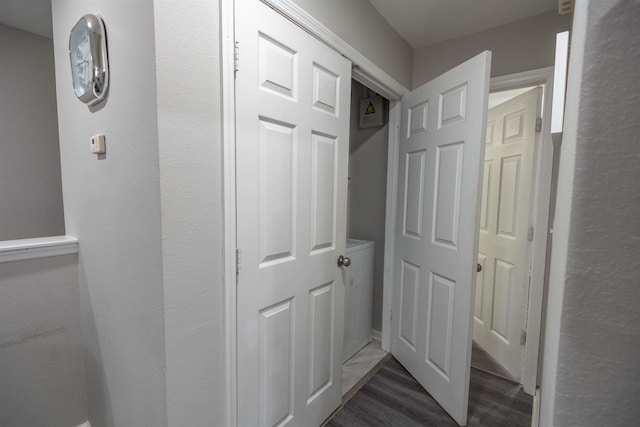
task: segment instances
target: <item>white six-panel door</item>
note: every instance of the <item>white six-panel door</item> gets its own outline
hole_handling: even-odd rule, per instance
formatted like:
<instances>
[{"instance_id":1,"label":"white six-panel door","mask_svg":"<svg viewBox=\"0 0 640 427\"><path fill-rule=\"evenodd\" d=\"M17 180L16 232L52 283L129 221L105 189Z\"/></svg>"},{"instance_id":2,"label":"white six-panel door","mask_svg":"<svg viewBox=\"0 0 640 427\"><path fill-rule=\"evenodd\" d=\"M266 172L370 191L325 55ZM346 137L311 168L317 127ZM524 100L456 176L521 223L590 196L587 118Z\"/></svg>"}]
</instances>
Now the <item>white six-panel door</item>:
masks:
<instances>
[{"instance_id":1,"label":"white six-panel door","mask_svg":"<svg viewBox=\"0 0 640 427\"><path fill-rule=\"evenodd\" d=\"M535 88L493 108L488 112L482 200L478 262L482 268L477 277L474 311L474 340L518 380L522 378L523 348L521 335L525 328L529 265L529 234L531 206L533 199L533 177L536 134L536 121L541 100L541 88Z\"/></svg>"},{"instance_id":2,"label":"white six-panel door","mask_svg":"<svg viewBox=\"0 0 640 427\"><path fill-rule=\"evenodd\" d=\"M236 1L236 37L239 44L239 70L236 75L237 240L241 255L237 286L237 343L238 421L239 426L318 426L341 402L344 285L343 271L335 262L345 248L350 83L351 63L259 1Z\"/></svg>"},{"instance_id":3,"label":"white six-panel door","mask_svg":"<svg viewBox=\"0 0 640 427\"><path fill-rule=\"evenodd\" d=\"M466 423L470 366L471 334L478 229L481 167L484 156L484 144L491 52L484 52L403 97L400 137L398 204L398 220L395 238L396 245L391 336L392 352L400 362L450 414L461 426Z\"/></svg>"}]
</instances>

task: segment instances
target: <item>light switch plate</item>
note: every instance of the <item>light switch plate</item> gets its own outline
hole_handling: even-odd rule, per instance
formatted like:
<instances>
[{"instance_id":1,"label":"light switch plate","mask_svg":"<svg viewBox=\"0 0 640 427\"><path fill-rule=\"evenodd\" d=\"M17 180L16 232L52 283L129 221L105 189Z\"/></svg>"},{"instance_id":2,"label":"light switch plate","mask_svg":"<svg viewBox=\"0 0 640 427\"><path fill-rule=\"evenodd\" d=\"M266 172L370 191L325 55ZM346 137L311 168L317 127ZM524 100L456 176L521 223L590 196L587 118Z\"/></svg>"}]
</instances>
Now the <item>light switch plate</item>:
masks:
<instances>
[{"instance_id":1,"label":"light switch plate","mask_svg":"<svg viewBox=\"0 0 640 427\"><path fill-rule=\"evenodd\" d=\"M104 154L106 151L105 139L105 135L99 134L98 134L91 137L91 153L96 154Z\"/></svg>"}]
</instances>

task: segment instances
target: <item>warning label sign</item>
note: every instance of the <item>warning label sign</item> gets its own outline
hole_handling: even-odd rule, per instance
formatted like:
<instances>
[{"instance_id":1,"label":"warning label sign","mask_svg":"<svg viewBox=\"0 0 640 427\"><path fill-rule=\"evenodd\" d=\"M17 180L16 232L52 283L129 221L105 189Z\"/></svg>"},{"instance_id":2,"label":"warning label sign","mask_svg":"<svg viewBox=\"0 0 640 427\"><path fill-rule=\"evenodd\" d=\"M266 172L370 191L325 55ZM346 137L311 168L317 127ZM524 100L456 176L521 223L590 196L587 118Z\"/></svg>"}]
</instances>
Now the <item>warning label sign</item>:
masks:
<instances>
[{"instance_id":1,"label":"warning label sign","mask_svg":"<svg viewBox=\"0 0 640 427\"><path fill-rule=\"evenodd\" d=\"M367 115L371 114L375 114L375 109L372 103L370 101L366 109L365 114Z\"/></svg>"},{"instance_id":2,"label":"warning label sign","mask_svg":"<svg viewBox=\"0 0 640 427\"><path fill-rule=\"evenodd\" d=\"M369 128L383 125L384 104L383 104L381 96L377 95L372 97L361 99L359 105L359 122L360 128Z\"/></svg>"}]
</instances>

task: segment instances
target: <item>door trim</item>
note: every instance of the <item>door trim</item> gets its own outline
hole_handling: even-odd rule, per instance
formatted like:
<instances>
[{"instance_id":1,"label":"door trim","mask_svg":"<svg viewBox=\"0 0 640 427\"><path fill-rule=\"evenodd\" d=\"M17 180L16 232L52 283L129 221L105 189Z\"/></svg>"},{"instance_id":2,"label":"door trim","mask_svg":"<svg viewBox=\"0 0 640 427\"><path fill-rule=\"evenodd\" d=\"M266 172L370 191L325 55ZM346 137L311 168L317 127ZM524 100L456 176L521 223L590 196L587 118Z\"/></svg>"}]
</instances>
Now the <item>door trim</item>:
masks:
<instances>
[{"instance_id":1,"label":"door trim","mask_svg":"<svg viewBox=\"0 0 640 427\"><path fill-rule=\"evenodd\" d=\"M220 13L222 103L223 196L224 222L224 285L225 323L224 327L225 339L225 388L227 400L226 409L227 425L236 426L238 405L237 390L237 293L236 271L237 267L236 214L235 103L235 36L234 13L235 0L221 0ZM365 56L340 38L290 0L260 0L335 50L353 63L352 78L364 84L390 100L389 134L389 155L387 173L387 197L385 235L393 234L393 218L395 218L395 194L390 194L389 189L396 188L397 155L400 118L400 97L410 91L377 66ZM382 348L389 352L390 344L391 288L394 240L387 239L385 245L383 292L383 311Z\"/></svg>"},{"instance_id":2,"label":"door trim","mask_svg":"<svg viewBox=\"0 0 640 427\"><path fill-rule=\"evenodd\" d=\"M352 77L381 95L388 99L398 99L409 90L350 45L343 40L299 6L290 0L260 0L330 47L345 57L353 63Z\"/></svg>"},{"instance_id":3,"label":"door trim","mask_svg":"<svg viewBox=\"0 0 640 427\"><path fill-rule=\"evenodd\" d=\"M401 114L401 103L399 99L389 101L388 145L386 201L385 224L384 267L383 275L382 318L381 348L386 352L391 352L391 325L395 246L395 228L397 213L397 198L399 159L399 150Z\"/></svg>"},{"instance_id":4,"label":"door trim","mask_svg":"<svg viewBox=\"0 0 640 427\"><path fill-rule=\"evenodd\" d=\"M225 318L224 332L225 336L225 361L226 418L228 426L237 426L237 363L236 354L237 350L236 321L237 310L236 299L236 274L237 268L236 245L236 181L235 136L235 39L234 12L234 0L221 0L220 9L221 62L222 122L223 168L223 214L224 254L223 267Z\"/></svg>"},{"instance_id":5,"label":"door trim","mask_svg":"<svg viewBox=\"0 0 640 427\"><path fill-rule=\"evenodd\" d=\"M547 242L549 235L549 211L551 192L551 181L553 162L554 148L551 136L551 116L554 75L554 67L549 67L519 73L492 78L490 84L490 91L534 84L544 84L542 113L543 119L542 130L538 137L535 155L535 183L533 204L531 213L534 232L529 259L529 266L531 279L526 304L526 315L524 322L527 337L524 352L522 374L522 383L524 391L531 395L535 395L538 370L538 357L540 349L541 326L543 309L544 281L547 247Z\"/></svg>"}]
</instances>

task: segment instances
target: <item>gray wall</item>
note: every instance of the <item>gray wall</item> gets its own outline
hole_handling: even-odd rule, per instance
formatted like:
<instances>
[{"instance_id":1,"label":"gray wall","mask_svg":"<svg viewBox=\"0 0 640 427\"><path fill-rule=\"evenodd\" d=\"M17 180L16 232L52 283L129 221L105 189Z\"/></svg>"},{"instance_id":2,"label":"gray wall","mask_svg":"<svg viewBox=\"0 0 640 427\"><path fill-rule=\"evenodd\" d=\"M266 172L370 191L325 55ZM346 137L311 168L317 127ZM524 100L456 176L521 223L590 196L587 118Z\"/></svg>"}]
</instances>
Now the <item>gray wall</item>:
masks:
<instances>
[{"instance_id":1,"label":"gray wall","mask_svg":"<svg viewBox=\"0 0 640 427\"><path fill-rule=\"evenodd\" d=\"M637 424L640 414L638 399L640 392L640 285L640 215L640 194L638 190L640 153L638 149L640 92L637 73L640 66L640 2L623 0L577 2L571 44L566 111L561 158L551 271L545 361L542 386L541 426L623 426Z\"/></svg>"},{"instance_id":2,"label":"gray wall","mask_svg":"<svg viewBox=\"0 0 640 427\"><path fill-rule=\"evenodd\" d=\"M556 33L568 30L570 25L570 16L552 11L523 20L501 26L474 34L432 45L414 51L413 60L412 88L416 88L468 59L485 50L492 50L492 59L491 76L500 76L546 67L553 66L555 57L555 37Z\"/></svg>"},{"instance_id":3,"label":"gray wall","mask_svg":"<svg viewBox=\"0 0 640 427\"><path fill-rule=\"evenodd\" d=\"M411 84L412 48L387 22L367 0L294 0L299 6L369 59L404 86L409 88Z\"/></svg>"},{"instance_id":4,"label":"gray wall","mask_svg":"<svg viewBox=\"0 0 640 427\"><path fill-rule=\"evenodd\" d=\"M53 70L53 49L52 40L0 24L0 224L0 240L8 240L65 234L60 172L55 84Z\"/></svg>"},{"instance_id":5,"label":"gray wall","mask_svg":"<svg viewBox=\"0 0 640 427\"><path fill-rule=\"evenodd\" d=\"M72 255L39 259L0 263L0 426L56 426L75 427L86 421L87 415L85 380L80 332L77 266L77 257Z\"/></svg>"},{"instance_id":6,"label":"gray wall","mask_svg":"<svg viewBox=\"0 0 640 427\"><path fill-rule=\"evenodd\" d=\"M384 258L386 196L388 129L388 123L381 127L363 129L359 129L359 103L365 89L360 83L352 79L351 108L349 173L350 178L349 191L349 204L348 233L351 238L375 241L375 258L373 304L373 329L381 331L382 327L382 302ZM385 104L388 110L388 103L385 99Z\"/></svg>"},{"instance_id":7,"label":"gray wall","mask_svg":"<svg viewBox=\"0 0 640 427\"><path fill-rule=\"evenodd\" d=\"M223 270L221 107L219 48L219 3L196 1L94 1L72 0L53 4L55 46L63 181L67 231L80 239L79 265L83 339L86 350L89 417L92 426L177 426L226 425L225 332ZM90 110L76 99L71 86L67 53L68 33L80 16L99 9L107 27L111 84L106 103ZM99 131L106 134L107 152L104 160L90 154L88 137Z\"/></svg>"},{"instance_id":8,"label":"gray wall","mask_svg":"<svg viewBox=\"0 0 640 427\"><path fill-rule=\"evenodd\" d=\"M157 92L162 230L167 400L168 422L170 426L226 426L231 424L225 420L226 399L225 378L225 298L223 282L223 221L221 122L221 93L219 51L220 46L218 1L169 1L159 0L154 2L156 44Z\"/></svg>"},{"instance_id":9,"label":"gray wall","mask_svg":"<svg viewBox=\"0 0 640 427\"><path fill-rule=\"evenodd\" d=\"M80 240L79 267L79 286L83 343L85 351L89 417L92 427L113 426L166 426L166 399L160 198L154 41L154 13L152 0L128 1L99 1L69 0L53 2L53 33L66 231ZM71 83L68 50L69 31L82 15L99 10L105 20L108 37L111 84L106 102L99 107L90 109L76 98ZM89 137L98 132L106 134L107 158L101 159L90 153Z\"/></svg>"}]
</instances>

